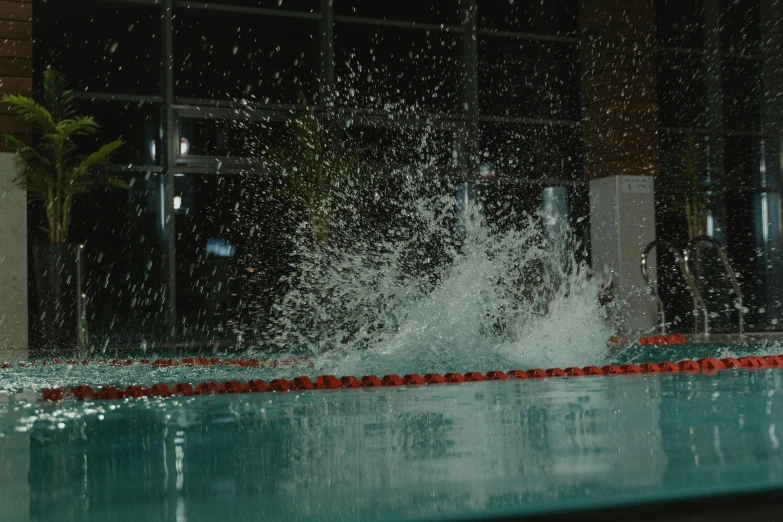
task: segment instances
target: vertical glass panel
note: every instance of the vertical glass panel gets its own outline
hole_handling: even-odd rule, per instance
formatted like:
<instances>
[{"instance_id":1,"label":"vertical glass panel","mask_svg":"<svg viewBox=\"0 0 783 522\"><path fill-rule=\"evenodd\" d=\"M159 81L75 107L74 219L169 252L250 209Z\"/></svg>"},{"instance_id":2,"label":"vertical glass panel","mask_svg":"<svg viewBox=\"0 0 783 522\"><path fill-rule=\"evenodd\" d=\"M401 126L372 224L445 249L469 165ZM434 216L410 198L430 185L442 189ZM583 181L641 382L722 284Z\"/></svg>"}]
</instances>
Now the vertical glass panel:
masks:
<instances>
[{"instance_id":1,"label":"vertical glass panel","mask_svg":"<svg viewBox=\"0 0 783 522\"><path fill-rule=\"evenodd\" d=\"M760 52L761 35L760 4L761 0L720 0L720 17L719 22L720 26L721 50L725 52L748 54L756 54Z\"/></svg>"},{"instance_id":2,"label":"vertical glass panel","mask_svg":"<svg viewBox=\"0 0 783 522\"><path fill-rule=\"evenodd\" d=\"M259 121L195 118L183 118L180 123L180 135L187 141L187 145L182 145L180 151L185 156L218 156L243 157L263 155L268 149L280 143L287 131L282 121Z\"/></svg>"},{"instance_id":3,"label":"vertical glass panel","mask_svg":"<svg viewBox=\"0 0 783 522\"><path fill-rule=\"evenodd\" d=\"M756 60L726 57L721 60L722 68L723 122L726 128L735 130L754 131L760 131L761 127L762 63Z\"/></svg>"},{"instance_id":4,"label":"vertical glass panel","mask_svg":"<svg viewBox=\"0 0 783 522\"><path fill-rule=\"evenodd\" d=\"M164 224L162 220L162 183L166 180L159 175L148 173L125 177L131 187L127 190L114 188L97 189L78 200L73 210L73 223L69 239L72 243L84 243L86 256L85 286L87 297L88 328L92 345L100 347L138 346L139 342L164 337L166 329L167 278L164 263L166 253Z\"/></svg>"},{"instance_id":5,"label":"vertical glass panel","mask_svg":"<svg viewBox=\"0 0 783 522\"><path fill-rule=\"evenodd\" d=\"M96 150L99 146L117 139L123 140L124 145L116 154L113 162L123 165L160 165L160 120L161 108L159 104L121 102L97 100L78 100L76 106L79 113L93 116L101 129L96 135L80 139L80 145L84 151Z\"/></svg>"},{"instance_id":6,"label":"vertical glass panel","mask_svg":"<svg viewBox=\"0 0 783 522\"><path fill-rule=\"evenodd\" d=\"M503 0L478 0L479 27L488 29L565 36L576 36L578 29L578 21L579 3L575 0L519 0L515 1Z\"/></svg>"},{"instance_id":7,"label":"vertical glass panel","mask_svg":"<svg viewBox=\"0 0 783 522\"><path fill-rule=\"evenodd\" d=\"M235 178L213 175L176 175L175 180L174 208L176 221L177 279L178 328L184 335L232 337L231 325L239 318L239 293L249 274L248 267L242 267L243 251L238 237L239 231L234 212L238 210L240 186Z\"/></svg>"},{"instance_id":8,"label":"vertical glass panel","mask_svg":"<svg viewBox=\"0 0 783 522\"><path fill-rule=\"evenodd\" d=\"M657 84L659 105L659 120L662 125L671 126L702 127L706 124L706 93L704 56L677 52L658 52L658 69Z\"/></svg>"},{"instance_id":9,"label":"vertical glass panel","mask_svg":"<svg viewBox=\"0 0 783 522\"><path fill-rule=\"evenodd\" d=\"M454 132L447 130L423 129L405 129L385 127L375 127L367 125L355 125L346 129L349 141L358 151L364 163L389 168L408 166L435 167L447 167L454 162Z\"/></svg>"},{"instance_id":10,"label":"vertical glass panel","mask_svg":"<svg viewBox=\"0 0 783 522\"><path fill-rule=\"evenodd\" d=\"M121 93L147 95L160 95L161 48L159 7L115 2L93 2L76 4L63 1L35 2L35 57L38 70L50 66L63 72L75 90L80 91Z\"/></svg>"},{"instance_id":11,"label":"vertical glass panel","mask_svg":"<svg viewBox=\"0 0 783 522\"><path fill-rule=\"evenodd\" d=\"M275 185L269 175L251 171L235 175L191 174L175 176L175 210L176 224L178 332L185 337L204 340L236 342L242 335L252 335L263 327L266 317L281 288L280 278L289 271L291 247L290 238L297 223L284 201L275 197Z\"/></svg>"},{"instance_id":12,"label":"vertical glass panel","mask_svg":"<svg viewBox=\"0 0 783 522\"><path fill-rule=\"evenodd\" d=\"M435 112L457 112L462 110L461 85L461 50L459 35L438 31L412 30L338 23L335 29L336 49L335 56L338 94L343 105L375 109L406 110L417 108Z\"/></svg>"},{"instance_id":13,"label":"vertical glass panel","mask_svg":"<svg viewBox=\"0 0 783 522\"><path fill-rule=\"evenodd\" d=\"M756 230L760 215L758 199L752 191L732 191L726 198L727 221L726 226L726 234L727 250L735 270L740 275L740 285L745 296L745 306L749 308L750 313L747 319L750 328L764 329L765 303L763 288L765 268L760 261L763 257L763 243ZM755 186L759 176L760 154L760 143L758 138L743 136L728 136L726 140L724 162L726 172L738 172L751 186Z\"/></svg>"},{"instance_id":14,"label":"vertical glass panel","mask_svg":"<svg viewBox=\"0 0 783 522\"><path fill-rule=\"evenodd\" d=\"M655 6L657 33L657 40L659 45L672 46L679 46L691 48L704 48L705 44L704 38L705 34L704 0L655 0Z\"/></svg>"},{"instance_id":15,"label":"vertical glass panel","mask_svg":"<svg viewBox=\"0 0 783 522\"><path fill-rule=\"evenodd\" d=\"M505 37L488 36L479 38L479 96L482 113L520 117L545 118L578 120L580 111L580 77L578 63L578 50L575 45Z\"/></svg>"},{"instance_id":16,"label":"vertical glass panel","mask_svg":"<svg viewBox=\"0 0 783 522\"><path fill-rule=\"evenodd\" d=\"M573 127L542 125L515 125L504 123L494 123L484 122L481 127L482 131L481 140L482 161L491 164L497 176L555 180L558 179L581 180L583 175L581 147L581 136L579 128Z\"/></svg>"},{"instance_id":17,"label":"vertical glass panel","mask_svg":"<svg viewBox=\"0 0 783 522\"><path fill-rule=\"evenodd\" d=\"M245 98L264 103L297 103L301 94L311 98L317 89L319 56L318 21L279 18L275 16L247 15L194 9L180 12L174 20L174 57L175 95L179 97L226 99Z\"/></svg>"}]
</instances>

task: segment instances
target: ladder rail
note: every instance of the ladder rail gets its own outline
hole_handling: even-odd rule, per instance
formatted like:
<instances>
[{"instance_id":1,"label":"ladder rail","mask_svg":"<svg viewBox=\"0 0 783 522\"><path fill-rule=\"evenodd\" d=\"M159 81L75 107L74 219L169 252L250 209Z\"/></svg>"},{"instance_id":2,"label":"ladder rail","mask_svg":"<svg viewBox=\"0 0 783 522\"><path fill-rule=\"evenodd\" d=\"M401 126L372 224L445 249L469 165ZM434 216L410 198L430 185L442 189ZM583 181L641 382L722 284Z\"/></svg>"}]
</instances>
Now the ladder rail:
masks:
<instances>
[{"instance_id":1,"label":"ladder rail","mask_svg":"<svg viewBox=\"0 0 783 522\"><path fill-rule=\"evenodd\" d=\"M733 269L722 245L718 240L713 237L707 235L703 235L695 238L689 242L684 252L684 259L685 269L690 273L689 259L691 258L690 253L695 251L696 246L702 243L711 243L717 250L723 266L724 272L727 275L730 282L736 295L736 302L738 310L738 331L741 336L744 332L744 306L742 293L737 279Z\"/></svg>"},{"instance_id":2,"label":"ladder rail","mask_svg":"<svg viewBox=\"0 0 783 522\"><path fill-rule=\"evenodd\" d=\"M709 324L708 313L703 299L688 268L686 260L687 253L682 252L669 242L661 239L657 239L647 245L642 254L640 266L642 275L656 302L659 318L661 333L667 333L664 305L657 291L657 280L651 281L648 271L648 257L650 252L659 245L665 247L669 252L673 254L678 265L680 272L685 280L694 300L697 309L701 311L703 316L703 326L705 335L709 333Z\"/></svg>"}]
</instances>

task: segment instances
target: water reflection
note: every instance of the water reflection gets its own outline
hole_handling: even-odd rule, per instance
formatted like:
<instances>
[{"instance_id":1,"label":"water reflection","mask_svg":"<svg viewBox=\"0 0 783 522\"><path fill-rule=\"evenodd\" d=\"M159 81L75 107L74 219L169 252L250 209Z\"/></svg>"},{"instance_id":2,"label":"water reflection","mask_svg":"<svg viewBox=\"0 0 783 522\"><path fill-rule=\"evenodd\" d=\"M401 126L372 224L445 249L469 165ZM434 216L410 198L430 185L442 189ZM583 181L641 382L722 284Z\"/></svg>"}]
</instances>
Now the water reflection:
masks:
<instances>
[{"instance_id":1,"label":"water reflection","mask_svg":"<svg viewBox=\"0 0 783 522\"><path fill-rule=\"evenodd\" d=\"M593 505L783 484L783 468L779 446L781 375L774 371L669 376L563 379L413 388L209 397L158 401L117 402L115 409L77 404L21 408L13 401L1 407L0 468L10 474L4 484L15 484L13 502L2 504L17 509L11 520L209 520L232 515L248 521L286 518L318 520L429 519L468 514L550 511ZM20 504L29 501L29 514Z\"/></svg>"}]
</instances>

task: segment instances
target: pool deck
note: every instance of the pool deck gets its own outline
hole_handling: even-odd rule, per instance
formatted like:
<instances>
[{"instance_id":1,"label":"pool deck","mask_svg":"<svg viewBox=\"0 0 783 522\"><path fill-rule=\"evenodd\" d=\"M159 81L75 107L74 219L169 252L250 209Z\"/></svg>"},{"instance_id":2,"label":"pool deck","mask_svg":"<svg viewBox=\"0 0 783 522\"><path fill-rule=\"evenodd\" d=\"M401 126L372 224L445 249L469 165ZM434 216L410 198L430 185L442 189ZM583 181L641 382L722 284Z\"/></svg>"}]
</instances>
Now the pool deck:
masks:
<instances>
[{"instance_id":1,"label":"pool deck","mask_svg":"<svg viewBox=\"0 0 783 522\"><path fill-rule=\"evenodd\" d=\"M712 522L730 522L743 518L759 522L778 522L783 516L783 490L772 490L699 498L694 498L612 507L546 515L500 518L496 520L526 522L578 522L611 520L615 521L652 522L702 522L708 520Z\"/></svg>"}]
</instances>

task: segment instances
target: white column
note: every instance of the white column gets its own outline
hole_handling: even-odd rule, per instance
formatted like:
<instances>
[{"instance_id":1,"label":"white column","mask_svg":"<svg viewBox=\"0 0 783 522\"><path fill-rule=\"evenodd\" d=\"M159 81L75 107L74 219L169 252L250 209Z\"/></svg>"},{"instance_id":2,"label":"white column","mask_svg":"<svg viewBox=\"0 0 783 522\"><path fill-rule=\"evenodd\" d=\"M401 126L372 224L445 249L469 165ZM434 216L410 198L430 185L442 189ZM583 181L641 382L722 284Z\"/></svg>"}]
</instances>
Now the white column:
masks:
<instances>
[{"instance_id":1,"label":"white column","mask_svg":"<svg viewBox=\"0 0 783 522\"><path fill-rule=\"evenodd\" d=\"M655 239L655 213L653 191L654 185L652 176L610 176L589 181L591 251L593 271L602 274L605 269L610 271L614 286L614 301L626 304L625 311L617 327L626 334L648 332L657 328L657 311L654 300L648 293L640 268L641 256L645 247ZM648 263L652 273L655 267L655 254L654 250Z\"/></svg>"},{"instance_id":2,"label":"white column","mask_svg":"<svg viewBox=\"0 0 783 522\"><path fill-rule=\"evenodd\" d=\"M27 202L26 193L15 185L12 181L15 175L14 153L0 153L0 297L0 361L27 358L28 342L28 300L27 219Z\"/></svg>"}]
</instances>

